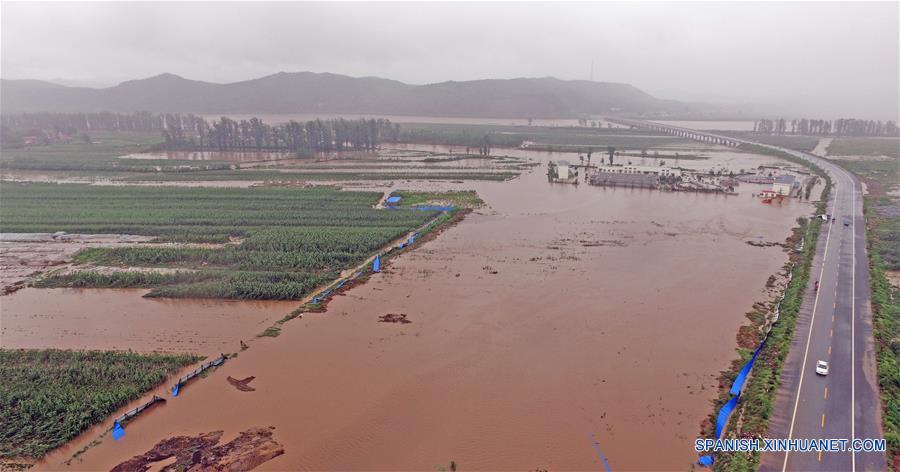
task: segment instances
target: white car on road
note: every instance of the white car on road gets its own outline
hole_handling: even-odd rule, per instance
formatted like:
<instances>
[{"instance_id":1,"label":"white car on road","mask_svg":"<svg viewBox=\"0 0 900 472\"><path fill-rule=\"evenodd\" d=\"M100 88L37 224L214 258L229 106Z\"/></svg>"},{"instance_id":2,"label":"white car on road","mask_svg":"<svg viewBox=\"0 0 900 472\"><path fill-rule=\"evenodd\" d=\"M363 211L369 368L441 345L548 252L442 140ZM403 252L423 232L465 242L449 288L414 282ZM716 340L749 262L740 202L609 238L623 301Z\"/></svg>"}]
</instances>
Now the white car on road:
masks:
<instances>
[{"instance_id":1,"label":"white car on road","mask_svg":"<svg viewBox=\"0 0 900 472\"><path fill-rule=\"evenodd\" d=\"M824 375L822 376L828 375L829 367L829 366L828 362L822 360L818 360L816 366L816 373L819 375Z\"/></svg>"}]
</instances>

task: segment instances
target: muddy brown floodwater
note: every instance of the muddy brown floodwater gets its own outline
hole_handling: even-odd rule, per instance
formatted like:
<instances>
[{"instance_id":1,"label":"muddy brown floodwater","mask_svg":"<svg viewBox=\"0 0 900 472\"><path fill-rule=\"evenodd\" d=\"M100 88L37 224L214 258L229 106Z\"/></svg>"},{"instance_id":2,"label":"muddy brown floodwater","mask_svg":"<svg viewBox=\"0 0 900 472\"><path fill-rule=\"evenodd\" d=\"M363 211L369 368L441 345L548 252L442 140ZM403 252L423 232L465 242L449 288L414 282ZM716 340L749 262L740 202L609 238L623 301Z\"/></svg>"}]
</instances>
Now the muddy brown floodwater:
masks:
<instances>
[{"instance_id":1,"label":"muddy brown floodwater","mask_svg":"<svg viewBox=\"0 0 900 472\"><path fill-rule=\"evenodd\" d=\"M186 352L208 355L238 351L240 340L249 340L296 307L297 303L272 301L179 300L175 299L143 298L145 289L47 289L27 288L0 298L0 348L114 349L118 350Z\"/></svg>"},{"instance_id":2,"label":"muddy brown floodwater","mask_svg":"<svg viewBox=\"0 0 900 472\"><path fill-rule=\"evenodd\" d=\"M593 434L613 470L687 470L696 457L692 446L701 422L712 410L717 374L735 359L735 335L755 301L765 299L765 281L787 261L780 247L752 247L746 240L783 242L798 216L812 211L808 204L790 200L780 206L765 205L749 195L762 187L742 184L738 196L667 193L653 191L547 184L543 166L512 182L473 184L491 209L473 214L426 245L393 259L384 271L330 303L327 312L285 323L280 337L259 342L164 406L130 423L124 441L105 440L75 460L68 469L103 470L148 450L164 438L223 430L226 442L249 428L273 426L286 453L258 467L262 470L433 470L454 461L461 470L597 470L602 468ZM97 435L87 433L47 458L38 468L55 468ZM253 392L240 392L225 381L228 375L238 379L253 376ZM407 314L408 324L379 322L379 317L392 313ZM773 163L768 157L743 155L750 163ZM529 153L530 157L546 160L547 154Z\"/></svg>"}]
</instances>

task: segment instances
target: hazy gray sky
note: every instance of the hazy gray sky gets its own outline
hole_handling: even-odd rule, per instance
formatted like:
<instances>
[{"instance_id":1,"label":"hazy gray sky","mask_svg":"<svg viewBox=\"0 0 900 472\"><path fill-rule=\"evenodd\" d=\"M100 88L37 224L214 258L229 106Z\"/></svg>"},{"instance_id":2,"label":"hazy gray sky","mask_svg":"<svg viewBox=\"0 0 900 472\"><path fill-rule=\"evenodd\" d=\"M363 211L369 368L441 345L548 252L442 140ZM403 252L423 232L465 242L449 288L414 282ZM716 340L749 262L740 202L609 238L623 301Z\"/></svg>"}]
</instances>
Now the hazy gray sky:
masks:
<instances>
[{"instance_id":1,"label":"hazy gray sky","mask_svg":"<svg viewBox=\"0 0 900 472\"><path fill-rule=\"evenodd\" d=\"M588 79L593 60L595 80L630 83L660 97L737 103L762 102L774 108L800 106L812 112L825 114L897 116L899 108L900 3L565 3L21 3L4 1L0 6L0 75L4 78L35 78L75 84L103 85L170 72L194 79L221 82L249 79L281 71L333 72L355 76L372 75L413 83L528 76L553 76L565 79Z\"/></svg>"}]
</instances>

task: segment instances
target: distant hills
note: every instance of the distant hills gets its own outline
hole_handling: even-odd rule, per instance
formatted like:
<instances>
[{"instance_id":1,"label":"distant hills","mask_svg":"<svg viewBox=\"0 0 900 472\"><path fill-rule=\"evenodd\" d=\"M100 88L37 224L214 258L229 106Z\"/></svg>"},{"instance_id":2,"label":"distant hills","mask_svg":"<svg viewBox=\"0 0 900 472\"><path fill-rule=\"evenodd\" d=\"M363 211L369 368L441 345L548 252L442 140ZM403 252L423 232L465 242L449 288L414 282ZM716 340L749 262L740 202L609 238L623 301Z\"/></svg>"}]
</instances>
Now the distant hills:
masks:
<instances>
[{"instance_id":1,"label":"distant hills","mask_svg":"<svg viewBox=\"0 0 900 472\"><path fill-rule=\"evenodd\" d=\"M221 114L234 113L328 113L500 118L567 118L614 113L655 116L688 115L702 110L700 105L656 98L628 84L542 78L493 79L416 85L374 77L351 77L337 74L304 72L290 73L282 72L251 80L222 84L192 80L168 73L144 79L128 81L109 88L70 87L36 80L0 80L0 110L4 113L39 112L126 112L141 111Z\"/></svg>"}]
</instances>

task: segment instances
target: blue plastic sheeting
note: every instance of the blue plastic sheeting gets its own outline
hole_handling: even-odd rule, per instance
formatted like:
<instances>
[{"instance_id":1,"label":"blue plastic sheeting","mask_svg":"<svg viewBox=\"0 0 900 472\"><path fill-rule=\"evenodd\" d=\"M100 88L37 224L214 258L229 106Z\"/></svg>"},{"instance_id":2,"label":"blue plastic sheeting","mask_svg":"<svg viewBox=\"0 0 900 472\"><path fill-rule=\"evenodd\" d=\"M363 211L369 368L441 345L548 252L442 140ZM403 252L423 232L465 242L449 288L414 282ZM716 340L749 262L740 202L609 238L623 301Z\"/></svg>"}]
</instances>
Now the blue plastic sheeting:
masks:
<instances>
[{"instance_id":1,"label":"blue plastic sheeting","mask_svg":"<svg viewBox=\"0 0 900 472\"><path fill-rule=\"evenodd\" d=\"M380 262L380 255L376 255L376 258L374 259L373 266L373 272L379 272L381 263Z\"/></svg>"},{"instance_id":2,"label":"blue plastic sheeting","mask_svg":"<svg viewBox=\"0 0 900 472\"><path fill-rule=\"evenodd\" d=\"M386 203L396 203L400 202L401 198L400 196L393 196L386 199Z\"/></svg>"},{"instance_id":3,"label":"blue plastic sheeting","mask_svg":"<svg viewBox=\"0 0 900 472\"><path fill-rule=\"evenodd\" d=\"M763 341L753 354L751 358L743 367L736 378L730 392L733 395L739 395L741 392L747 377L752 368L759 353L764 344Z\"/></svg>"},{"instance_id":4,"label":"blue plastic sheeting","mask_svg":"<svg viewBox=\"0 0 900 472\"><path fill-rule=\"evenodd\" d=\"M418 206L410 208L414 210L425 211L451 211L456 208L452 206Z\"/></svg>"},{"instance_id":5,"label":"blue plastic sheeting","mask_svg":"<svg viewBox=\"0 0 900 472\"><path fill-rule=\"evenodd\" d=\"M729 393L734 396L721 408L717 419L715 439L719 439L726 424L729 416L735 407L739 399L744 384L761 350L765 345L768 338L768 333L754 352L750 359L743 367L736 378ZM705 466L712 466L714 459L713 455L699 456L699 464Z\"/></svg>"},{"instance_id":6,"label":"blue plastic sheeting","mask_svg":"<svg viewBox=\"0 0 900 472\"><path fill-rule=\"evenodd\" d=\"M117 441L121 439L126 434L124 429L118 421L117 420L114 424L112 431L112 435L115 441Z\"/></svg>"},{"instance_id":7,"label":"blue plastic sheeting","mask_svg":"<svg viewBox=\"0 0 900 472\"><path fill-rule=\"evenodd\" d=\"M719 439L722 433L730 415L739 400L739 396L734 396L720 409L717 419L716 426L715 439ZM711 466L715 460L712 455L708 455L704 456L700 456L699 461L700 465Z\"/></svg>"},{"instance_id":8,"label":"blue plastic sheeting","mask_svg":"<svg viewBox=\"0 0 900 472\"><path fill-rule=\"evenodd\" d=\"M176 383L173 387L172 389L172 393L173 397L177 397L179 393L181 384L180 383Z\"/></svg>"},{"instance_id":9,"label":"blue plastic sheeting","mask_svg":"<svg viewBox=\"0 0 900 472\"><path fill-rule=\"evenodd\" d=\"M344 286L347 281L348 280L341 280L336 287L338 289Z\"/></svg>"},{"instance_id":10,"label":"blue plastic sheeting","mask_svg":"<svg viewBox=\"0 0 900 472\"><path fill-rule=\"evenodd\" d=\"M721 409L717 418L716 429L716 439L720 438L726 424L729 416L735 407L738 401L739 397L736 396L727 402Z\"/></svg>"},{"instance_id":11,"label":"blue plastic sheeting","mask_svg":"<svg viewBox=\"0 0 900 472\"><path fill-rule=\"evenodd\" d=\"M402 208L390 205L386 207L389 210L406 210L404 209L423 211L439 211L446 212L455 210L455 206L419 206L406 208Z\"/></svg>"},{"instance_id":12,"label":"blue plastic sheeting","mask_svg":"<svg viewBox=\"0 0 900 472\"><path fill-rule=\"evenodd\" d=\"M601 461L605 468L606 472L611 472L611 469L606 460L606 459L601 450L598 442L592 432L591 438L594 445L600 457Z\"/></svg>"},{"instance_id":13,"label":"blue plastic sheeting","mask_svg":"<svg viewBox=\"0 0 900 472\"><path fill-rule=\"evenodd\" d=\"M720 410L717 419L716 426L715 439L719 439L722 433L730 415L736 406L740 396L733 396ZM713 455L707 455L703 456L700 456L698 462L702 465L707 466L711 466L714 461Z\"/></svg>"}]
</instances>

